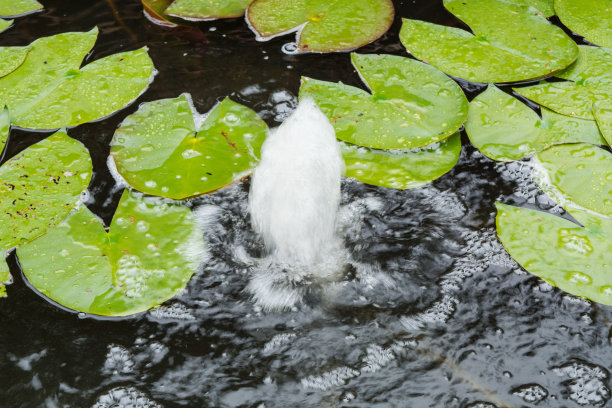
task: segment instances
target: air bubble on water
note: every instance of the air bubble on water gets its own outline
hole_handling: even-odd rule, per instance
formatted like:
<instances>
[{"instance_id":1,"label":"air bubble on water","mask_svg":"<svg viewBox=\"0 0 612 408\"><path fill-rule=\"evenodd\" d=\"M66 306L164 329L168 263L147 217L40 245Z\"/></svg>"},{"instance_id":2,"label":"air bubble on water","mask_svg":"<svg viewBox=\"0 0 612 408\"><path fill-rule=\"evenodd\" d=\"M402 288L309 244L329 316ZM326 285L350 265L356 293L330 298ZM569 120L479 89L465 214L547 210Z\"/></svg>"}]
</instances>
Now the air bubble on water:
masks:
<instances>
[{"instance_id":1,"label":"air bubble on water","mask_svg":"<svg viewBox=\"0 0 612 408\"><path fill-rule=\"evenodd\" d=\"M114 189L118 190L129 187L129 184L127 182L119 172L116 166L116 164L112 155L107 156L107 166L112 177L115 181L116 184Z\"/></svg>"},{"instance_id":2,"label":"air bubble on water","mask_svg":"<svg viewBox=\"0 0 612 408\"><path fill-rule=\"evenodd\" d=\"M522 385L514 389L512 393L523 399L525 402L532 403L536 404L545 399L549 394L547 390L543 387L537 384L525 384L527 385Z\"/></svg>"},{"instance_id":3,"label":"air bubble on water","mask_svg":"<svg viewBox=\"0 0 612 408\"><path fill-rule=\"evenodd\" d=\"M91 408L162 408L162 406L156 402L150 399L142 392L133 387L117 387L100 396L97 401Z\"/></svg>"},{"instance_id":4,"label":"air bubble on water","mask_svg":"<svg viewBox=\"0 0 612 408\"><path fill-rule=\"evenodd\" d=\"M301 382L303 388L310 389L317 389L323 391L325 391L335 387L343 385L352 378L358 377L360 373L359 371L347 366L341 366L319 375L312 375L302 379Z\"/></svg>"},{"instance_id":5,"label":"air bubble on water","mask_svg":"<svg viewBox=\"0 0 612 408\"><path fill-rule=\"evenodd\" d=\"M608 371L599 366L580 361L565 364L561 366L553 368L553 371L559 376L568 378L570 379L562 382L567 389L570 399L580 405L587 406L585 405L605 406L610 398L610 390L607 386L609 379L609 375Z\"/></svg>"},{"instance_id":6,"label":"air bubble on water","mask_svg":"<svg viewBox=\"0 0 612 408\"><path fill-rule=\"evenodd\" d=\"M378 345L374 344L370 344L366 350L367 354L361 361L365 364L361 369L361 373L373 373L378 371L387 365L396 358L396 357L392 349L389 348L385 349Z\"/></svg>"},{"instance_id":7,"label":"air bubble on water","mask_svg":"<svg viewBox=\"0 0 612 408\"><path fill-rule=\"evenodd\" d=\"M127 349L119 345L110 344L108 348L102 372L107 375L129 374L133 371L134 365L133 357Z\"/></svg>"},{"instance_id":8,"label":"air bubble on water","mask_svg":"<svg viewBox=\"0 0 612 408\"><path fill-rule=\"evenodd\" d=\"M264 345L263 350L264 353L269 353L274 351L278 351L280 349L285 347L285 346L290 344L292 340L296 337L296 333L282 333L276 335L269 341Z\"/></svg>"},{"instance_id":9,"label":"air bubble on water","mask_svg":"<svg viewBox=\"0 0 612 408\"><path fill-rule=\"evenodd\" d=\"M151 310L148 314L153 318L159 320L167 320L190 321L195 320L195 317L187 307L181 304L173 304L167 305L159 306Z\"/></svg>"},{"instance_id":10,"label":"air bubble on water","mask_svg":"<svg viewBox=\"0 0 612 408\"><path fill-rule=\"evenodd\" d=\"M297 43L295 42L288 42L290 43L286 43L281 47L281 51L286 54L290 55L294 55L298 53L299 53Z\"/></svg>"}]
</instances>

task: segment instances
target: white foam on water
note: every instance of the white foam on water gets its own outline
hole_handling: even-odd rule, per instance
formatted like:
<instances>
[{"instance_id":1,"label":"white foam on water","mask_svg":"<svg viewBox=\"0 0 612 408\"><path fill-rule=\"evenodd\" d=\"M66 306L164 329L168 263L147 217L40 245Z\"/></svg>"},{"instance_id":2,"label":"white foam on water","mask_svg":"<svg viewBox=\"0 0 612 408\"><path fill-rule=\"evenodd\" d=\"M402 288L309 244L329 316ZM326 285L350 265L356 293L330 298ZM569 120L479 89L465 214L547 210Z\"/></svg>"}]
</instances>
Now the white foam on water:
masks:
<instances>
[{"instance_id":1,"label":"white foam on water","mask_svg":"<svg viewBox=\"0 0 612 408\"><path fill-rule=\"evenodd\" d=\"M105 394L100 396L92 408L162 408L162 406L150 399L142 392L133 387L117 387L112 389Z\"/></svg>"},{"instance_id":2,"label":"white foam on water","mask_svg":"<svg viewBox=\"0 0 612 408\"><path fill-rule=\"evenodd\" d=\"M249 200L249 206L253 228L262 236L268 255L257 264L248 289L260 306L267 310L291 308L301 299L311 284L322 285L338 281L348 257L336 232L337 213L340 200L340 187L344 166L333 128L313 100L308 98L300 102L295 111L281 126L271 133L263 146L261 161L253 175Z\"/></svg>"}]
</instances>

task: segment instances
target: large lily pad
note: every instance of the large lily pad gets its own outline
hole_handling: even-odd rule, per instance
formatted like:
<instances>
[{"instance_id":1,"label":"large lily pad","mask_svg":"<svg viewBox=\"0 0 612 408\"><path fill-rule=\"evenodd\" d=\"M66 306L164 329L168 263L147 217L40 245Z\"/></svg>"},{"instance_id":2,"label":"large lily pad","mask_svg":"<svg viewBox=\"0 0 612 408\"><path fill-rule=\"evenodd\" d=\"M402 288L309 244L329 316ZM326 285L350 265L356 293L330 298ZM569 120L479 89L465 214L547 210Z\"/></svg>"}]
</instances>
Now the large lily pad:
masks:
<instances>
[{"instance_id":1,"label":"large lily pad","mask_svg":"<svg viewBox=\"0 0 612 408\"><path fill-rule=\"evenodd\" d=\"M35 0L0 0L0 16L5 17L13 17L20 16L34 12L43 8L41 4Z\"/></svg>"},{"instance_id":2,"label":"large lily pad","mask_svg":"<svg viewBox=\"0 0 612 408\"><path fill-rule=\"evenodd\" d=\"M71 138L65 132L61 131L31 146L10 159L0 167L0 212L2 219L0 225L0 253L4 254L8 250L29 241L45 232L50 228L61 222L80 200L82 192L88 187L92 173L92 164L89 154L81 143ZM7 281L8 271L6 263L0 262L0 283Z\"/></svg>"},{"instance_id":3,"label":"large lily pad","mask_svg":"<svg viewBox=\"0 0 612 408\"><path fill-rule=\"evenodd\" d=\"M168 15L179 17L190 20L210 20L226 18L234 18L243 16L248 6L253 0L176 0L163 12Z\"/></svg>"},{"instance_id":4,"label":"large lily pad","mask_svg":"<svg viewBox=\"0 0 612 408\"><path fill-rule=\"evenodd\" d=\"M479 95L471 102L469 116L465 127L471 142L476 147L486 156L499 161L514 161L538 152L552 145L573 142L583 142L602 145L606 142L601 136L595 121L567 117L542 108L542 119L531 109L516 99L500 90L491 84L488 89Z\"/></svg>"},{"instance_id":5,"label":"large lily pad","mask_svg":"<svg viewBox=\"0 0 612 408\"><path fill-rule=\"evenodd\" d=\"M444 0L445 7L470 27L474 34L461 29L438 25L422 21L405 19L400 34L400 39L408 51L418 59L425 61L448 74L476 82L510 82L530 80L548 76L567 67L577 58L578 52L576 44L558 27L551 24L535 9L498 0Z\"/></svg>"},{"instance_id":6,"label":"large lily pad","mask_svg":"<svg viewBox=\"0 0 612 408\"><path fill-rule=\"evenodd\" d=\"M163 302L180 293L201 262L204 251L203 237L190 210L184 206L159 203L158 199L145 199L134 196L125 190L108 232L98 218L84 206L74 212L55 228L43 236L18 249L18 257L25 276L37 290L63 306L77 311L107 316L124 316L144 311Z\"/></svg>"},{"instance_id":7,"label":"large lily pad","mask_svg":"<svg viewBox=\"0 0 612 408\"><path fill-rule=\"evenodd\" d=\"M574 32L584 37L587 41L600 46L612 48L612 6L609 0L554 0L554 6L555 10L561 21L565 25Z\"/></svg>"},{"instance_id":8,"label":"large lily pad","mask_svg":"<svg viewBox=\"0 0 612 408\"><path fill-rule=\"evenodd\" d=\"M411 149L425 146L446 139L455 133L463 124L467 117L469 105L461 89L454 81L435 69L412 59L388 55L371 55L351 54L352 62L362 79L371 90L372 94L357 88L342 84L303 78L299 96L310 95L329 119L335 129L338 138L352 144L379 149Z\"/></svg>"},{"instance_id":9,"label":"large lily pad","mask_svg":"<svg viewBox=\"0 0 612 408\"><path fill-rule=\"evenodd\" d=\"M577 144L566 144L552 147L535 156L536 162L546 176L537 178L540 187L561 204L573 203L596 213L612 217L612 155L607 150L588 144L579 143Z\"/></svg>"},{"instance_id":10,"label":"large lily pad","mask_svg":"<svg viewBox=\"0 0 612 408\"><path fill-rule=\"evenodd\" d=\"M609 268L612 263L612 242L609 238L612 234L612 220L586 212L581 213L582 227L566 219L548 213L496 203L498 213L496 219L498 236L504 246L515 260L528 271L567 292L607 305L612 306L612 275Z\"/></svg>"},{"instance_id":11,"label":"large lily pad","mask_svg":"<svg viewBox=\"0 0 612 408\"><path fill-rule=\"evenodd\" d=\"M134 100L146 89L152 78L154 68L145 48L112 55L95 61L79 69L82 60L92 48L98 33L97 28L87 32L65 33L36 40L30 46L29 52L20 66L4 77L0 78L0 106L8 105L13 124L22 128L45 129L53 129L73 126L105 117L122 108Z\"/></svg>"},{"instance_id":12,"label":"large lily pad","mask_svg":"<svg viewBox=\"0 0 612 408\"><path fill-rule=\"evenodd\" d=\"M342 144L341 149L346 166L346 176L354 178L364 183L368 184L397 189L407 189L420 187L440 177L452 169L458 161L461 150L461 138L459 132L444 141L418 149L399 151L392 151L378 150L352 145Z\"/></svg>"},{"instance_id":13,"label":"large lily pad","mask_svg":"<svg viewBox=\"0 0 612 408\"><path fill-rule=\"evenodd\" d=\"M146 193L176 199L185 199L218 189L250 174L258 161L261 146L267 134L267 126L255 112L227 98L213 108L198 130L194 121L194 115L187 96L183 94L177 98L160 100L143 104L136 113L127 117L116 132L111 143L111 153L119 172L131 186Z\"/></svg>"},{"instance_id":14,"label":"large lily pad","mask_svg":"<svg viewBox=\"0 0 612 408\"><path fill-rule=\"evenodd\" d=\"M607 142L609 146L612 146L612 104L608 105L601 104L593 104L593 114L598 124L600 131L604 138Z\"/></svg>"},{"instance_id":15,"label":"large lily pad","mask_svg":"<svg viewBox=\"0 0 612 408\"><path fill-rule=\"evenodd\" d=\"M592 108L594 103L609 103L612 98L612 49L598 47L580 46L580 55L577 62L564 71L555 75L558 77L572 82L545 82L537 85L514 89L520 94L548 108L564 115L593 120Z\"/></svg>"},{"instance_id":16,"label":"large lily pad","mask_svg":"<svg viewBox=\"0 0 612 408\"><path fill-rule=\"evenodd\" d=\"M254 0L247 9L247 20L260 39L267 39L298 30L297 39L297 49L300 51L329 52L355 49L371 42L383 35L390 27L394 18L394 9L391 0L337 0L333 1L325 0L299 0L295 1L277 0Z\"/></svg>"}]
</instances>

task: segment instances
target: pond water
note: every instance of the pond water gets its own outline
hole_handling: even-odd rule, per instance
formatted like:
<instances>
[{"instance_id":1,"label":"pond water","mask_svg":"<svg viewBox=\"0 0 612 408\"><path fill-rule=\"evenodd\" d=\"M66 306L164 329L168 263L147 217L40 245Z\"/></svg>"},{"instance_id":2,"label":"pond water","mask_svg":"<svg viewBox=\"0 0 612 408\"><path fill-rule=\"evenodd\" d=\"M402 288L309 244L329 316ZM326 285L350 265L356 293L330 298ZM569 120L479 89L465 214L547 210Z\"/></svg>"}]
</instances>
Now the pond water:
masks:
<instances>
[{"instance_id":1,"label":"pond water","mask_svg":"<svg viewBox=\"0 0 612 408\"><path fill-rule=\"evenodd\" d=\"M99 319L65 310L39 295L27 285L13 254L9 259L15 283L7 287L8 298L0 300L0 407L532 407L610 406L610 371L612 367L612 309L568 295L523 271L505 252L495 235L495 201L563 213L531 180L529 161L504 164L493 162L471 147L464 134L460 163L449 173L426 187L404 191L379 188L343 179L338 227L353 266L344 279L331 290L311 291L297 308L284 312L264 312L253 303L247 291L253 259L261 255L264 245L251 229L247 206L248 180L189 202L204 224L210 259L179 297L150 312L119 320ZM277 126L295 107L300 75L362 87L346 53L327 55L287 55L282 50L292 36L257 43L242 19L201 23L198 29L164 29L146 20L139 1L45 0L45 11L16 20L14 27L0 35L0 45L24 45L42 36L100 27L100 37L87 62L107 55L147 45L159 73L149 90L134 104L107 119L70 130L69 134L84 143L92 154L95 172L87 205L108 223L122 193L106 167L110 141L116 126L142 102L191 92L198 111L205 112L226 95L256 110L272 126ZM397 38L403 16L449 25L463 26L435 0L396 1L396 21L388 34L359 52L407 55ZM7 148L7 158L47 135L14 130ZM482 86L462 83L470 99Z\"/></svg>"}]
</instances>

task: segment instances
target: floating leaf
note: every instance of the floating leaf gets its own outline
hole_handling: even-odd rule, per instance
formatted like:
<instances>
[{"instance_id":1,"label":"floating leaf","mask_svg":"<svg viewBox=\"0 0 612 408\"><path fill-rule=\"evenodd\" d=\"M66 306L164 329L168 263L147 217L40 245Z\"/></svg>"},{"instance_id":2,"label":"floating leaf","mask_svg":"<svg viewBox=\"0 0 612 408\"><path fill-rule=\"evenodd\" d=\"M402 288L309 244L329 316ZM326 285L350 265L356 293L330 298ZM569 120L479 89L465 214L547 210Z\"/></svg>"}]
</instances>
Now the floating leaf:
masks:
<instances>
[{"instance_id":1,"label":"floating leaf","mask_svg":"<svg viewBox=\"0 0 612 408\"><path fill-rule=\"evenodd\" d=\"M574 32L584 37L587 41L600 46L612 48L612 6L609 0L555 0L554 5L556 13L559 17L562 23Z\"/></svg>"},{"instance_id":2,"label":"floating leaf","mask_svg":"<svg viewBox=\"0 0 612 408\"><path fill-rule=\"evenodd\" d=\"M514 89L521 95L564 115L593 120L592 105L600 101L606 102L612 99L612 50L598 47L580 46L580 55L577 62L564 71L556 74L557 77L573 81L571 82L546 82L537 85Z\"/></svg>"},{"instance_id":3,"label":"floating leaf","mask_svg":"<svg viewBox=\"0 0 612 408\"><path fill-rule=\"evenodd\" d=\"M371 42L383 35L393 23L394 13L393 3L389 0L339 0L333 1L323 0L297 1L275 0L256 0L250 4L247 13L247 19L251 27L261 39L269 39L279 35L297 31L297 51L330 52L355 49Z\"/></svg>"},{"instance_id":4,"label":"floating leaf","mask_svg":"<svg viewBox=\"0 0 612 408\"><path fill-rule=\"evenodd\" d=\"M0 78L5 76L16 70L20 66L22 65L29 51L29 47L0 47Z\"/></svg>"},{"instance_id":5,"label":"floating leaf","mask_svg":"<svg viewBox=\"0 0 612 408\"><path fill-rule=\"evenodd\" d=\"M496 203L498 211L496 219L498 236L505 248L516 261L528 271L565 291L577 296L581 296L612 307L612 275L609 270L612 263L612 242L609 238L612 234L612 220L584 212L581 218L584 228L566 219L543 212Z\"/></svg>"},{"instance_id":6,"label":"floating leaf","mask_svg":"<svg viewBox=\"0 0 612 408\"><path fill-rule=\"evenodd\" d=\"M255 112L227 98L213 108L200 128L196 129L192 110L186 95L173 99L165 99L143 104L136 113L127 117L115 134L111 144L111 153L119 172L133 188L146 193L176 199L185 199L218 189L250 174L256 164L267 133L267 126Z\"/></svg>"},{"instance_id":7,"label":"floating leaf","mask_svg":"<svg viewBox=\"0 0 612 408\"><path fill-rule=\"evenodd\" d=\"M10 130L10 119L8 109L5 108L0 114L0 153L2 153L5 147L8 137Z\"/></svg>"},{"instance_id":8,"label":"floating leaf","mask_svg":"<svg viewBox=\"0 0 612 408\"><path fill-rule=\"evenodd\" d=\"M0 16L5 17L13 17L20 16L34 12L43 8L41 4L35 0L0 0Z\"/></svg>"},{"instance_id":9,"label":"floating leaf","mask_svg":"<svg viewBox=\"0 0 612 408\"><path fill-rule=\"evenodd\" d=\"M512 3L525 6L531 6L539 11L546 17L550 17L555 14L554 5L554 0L508 0L509 3Z\"/></svg>"},{"instance_id":10,"label":"floating leaf","mask_svg":"<svg viewBox=\"0 0 612 408\"><path fill-rule=\"evenodd\" d=\"M10 159L0 167L0 213L2 217L0 225L0 253L4 253L8 250L31 240L60 222L80 200L81 194L88 186L92 173L92 164L89 154L81 143L67 136L65 132L61 131L31 146ZM8 269L5 263L0 263L0 283L5 282ZM6 110L1 116L7 115Z\"/></svg>"},{"instance_id":11,"label":"floating leaf","mask_svg":"<svg viewBox=\"0 0 612 408\"><path fill-rule=\"evenodd\" d=\"M22 64L9 74L0 79L0 106L8 105L13 124L20 127L38 129L52 129L68 126L73 126L105 117L122 108L138 97L150 83L154 68L145 48L133 51L116 54L97 60L80 69L81 62L93 46L98 32L97 28L88 32L65 33L36 40L30 46L30 50Z\"/></svg>"},{"instance_id":12,"label":"floating leaf","mask_svg":"<svg viewBox=\"0 0 612 408\"><path fill-rule=\"evenodd\" d=\"M376 150L353 145L342 144L341 149L346 165L346 176L355 178L363 183L397 189L407 189L420 187L440 177L452 169L457 162L461 151L461 138L459 133L443 141L420 149L401 151L394 151Z\"/></svg>"},{"instance_id":13,"label":"floating leaf","mask_svg":"<svg viewBox=\"0 0 612 408\"><path fill-rule=\"evenodd\" d=\"M500 90L492 84L488 89L479 95L471 102L469 115L465 127L468 135L473 145L489 158L500 161L511 161L519 159L540 151L552 145L571 142L583 142L595 144L605 144L594 121L585 120L559 115L542 108L542 119L531 109L516 99Z\"/></svg>"},{"instance_id":14,"label":"floating leaf","mask_svg":"<svg viewBox=\"0 0 612 408\"><path fill-rule=\"evenodd\" d=\"M612 216L612 154L606 150L589 144L578 143L554 146L540 153L535 157L536 163L545 176L536 178L541 188L558 202L564 205L568 202L574 203L591 211L608 216Z\"/></svg>"},{"instance_id":15,"label":"floating leaf","mask_svg":"<svg viewBox=\"0 0 612 408\"><path fill-rule=\"evenodd\" d=\"M169 16L164 13L167 8L174 0L142 0L144 14L148 19L157 24L170 27L175 27L179 24L176 19Z\"/></svg>"},{"instance_id":16,"label":"floating leaf","mask_svg":"<svg viewBox=\"0 0 612 408\"><path fill-rule=\"evenodd\" d=\"M510 82L530 80L547 76L565 68L575 60L578 54L577 46L560 28L550 24L536 9L496 0L444 0L445 7L470 27L474 34L458 28L448 27L421 21L404 19L400 35L400 39L408 51L417 58L427 62L448 74L476 82Z\"/></svg>"},{"instance_id":17,"label":"floating leaf","mask_svg":"<svg viewBox=\"0 0 612 408\"><path fill-rule=\"evenodd\" d=\"M6 30L7 29L12 25L13 21L14 20L8 20L0 19L0 33Z\"/></svg>"},{"instance_id":18,"label":"floating leaf","mask_svg":"<svg viewBox=\"0 0 612 408\"><path fill-rule=\"evenodd\" d=\"M25 276L38 291L64 306L77 311L107 316L123 316L141 312L159 304L180 293L201 262L204 251L203 237L190 210L180 205L160 204L158 199L144 199L135 196L125 190L107 234L101 222L84 206L74 212L55 228L43 236L18 249L18 257Z\"/></svg>"},{"instance_id":19,"label":"floating leaf","mask_svg":"<svg viewBox=\"0 0 612 408\"><path fill-rule=\"evenodd\" d=\"M599 127L600 131L604 138L607 142L609 146L612 146L612 105L601 106L603 104L593 104L593 114L596 120Z\"/></svg>"},{"instance_id":20,"label":"floating leaf","mask_svg":"<svg viewBox=\"0 0 612 408\"><path fill-rule=\"evenodd\" d=\"M253 0L176 0L165 10L165 14L183 18L189 20L210 20L228 18L234 18L243 16L248 6Z\"/></svg>"},{"instance_id":21,"label":"floating leaf","mask_svg":"<svg viewBox=\"0 0 612 408\"><path fill-rule=\"evenodd\" d=\"M338 138L352 144L379 149L411 149L425 146L446 139L458 131L466 119L469 106L461 88L452 80L442 73L427 65L411 59L388 55L373 55L351 54L353 64L372 93L340 83L326 82L303 77L299 96L310 95L327 116L334 127Z\"/></svg>"}]
</instances>

